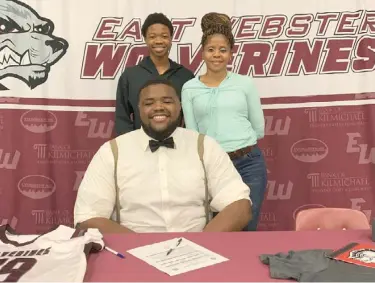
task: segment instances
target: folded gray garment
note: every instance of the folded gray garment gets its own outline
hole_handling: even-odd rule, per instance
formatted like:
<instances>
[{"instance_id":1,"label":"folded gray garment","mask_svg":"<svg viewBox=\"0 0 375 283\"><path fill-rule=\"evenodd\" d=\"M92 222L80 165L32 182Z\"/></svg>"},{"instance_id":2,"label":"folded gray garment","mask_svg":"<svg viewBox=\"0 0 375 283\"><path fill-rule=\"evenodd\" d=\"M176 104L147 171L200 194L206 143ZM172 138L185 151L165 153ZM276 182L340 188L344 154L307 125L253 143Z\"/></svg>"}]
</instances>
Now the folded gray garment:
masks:
<instances>
[{"instance_id":1,"label":"folded gray garment","mask_svg":"<svg viewBox=\"0 0 375 283\"><path fill-rule=\"evenodd\" d=\"M327 256L332 256L333 250L328 250L312 250L290 251L287 253L279 253L272 255L264 254L260 256L261 262L267 265L269 265L271 278L280 279L293 279L302 282L375 282L375 268L371 268L348 263L332 259Z\"/></svg>"}]
</instances>

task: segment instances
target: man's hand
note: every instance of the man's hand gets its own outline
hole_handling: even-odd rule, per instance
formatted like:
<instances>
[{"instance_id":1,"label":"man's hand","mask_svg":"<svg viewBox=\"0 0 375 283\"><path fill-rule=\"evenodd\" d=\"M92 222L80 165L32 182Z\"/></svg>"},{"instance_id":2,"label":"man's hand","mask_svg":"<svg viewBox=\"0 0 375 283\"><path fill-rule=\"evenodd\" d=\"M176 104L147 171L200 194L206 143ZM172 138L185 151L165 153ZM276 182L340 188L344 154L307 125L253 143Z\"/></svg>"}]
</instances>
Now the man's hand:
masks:
<instances>
[{"instance_id":1,"label":"man's hand","mask_svg":"<svg viewBox=\"0 0 375 283\"><path fill-rule=\"evenodd\" d=\"M135 232L111 220L104 218L99 217L97 218L93 218L85 221L79 224L79 227L84 229L93 228L97 228L103 234L109 234L130 233L135 233Z\"/></svg>"}]
</instances>

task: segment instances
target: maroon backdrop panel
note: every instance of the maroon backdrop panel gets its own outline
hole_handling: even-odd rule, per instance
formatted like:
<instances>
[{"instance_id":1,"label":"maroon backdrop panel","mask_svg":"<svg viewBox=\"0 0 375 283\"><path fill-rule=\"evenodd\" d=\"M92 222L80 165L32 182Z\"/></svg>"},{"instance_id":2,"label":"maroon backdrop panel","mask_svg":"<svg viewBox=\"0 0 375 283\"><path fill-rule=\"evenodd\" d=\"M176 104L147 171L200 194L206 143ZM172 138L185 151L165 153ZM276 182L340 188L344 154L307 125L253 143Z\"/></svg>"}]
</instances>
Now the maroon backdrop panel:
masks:
<instances>
[{"instance_id":1,"label":"maroon backdrop panel","mask_svg":"<svg viewBox=\"0 0 375 283\"><path fill-rule=\"evenodd\" d=\"M266 122L266 135L260 144L266 157L268 172L268 185L258 230L294 230L295 215L300 210L311 207L345 207L361 210L370 218L375 203L374 174L375 154L373 148L374 131L370 127L375 110L375 105L360 106L281 109L265 110ZM0 110L0 224L9 223L21 233L42 233L50 230L60 224L73 225L73 209L78 187L85 171L93 155L103 143L112 137L113 129L113 113L105 112L79 112L24 110Z\"/></svg>"},{"instance_id":2,"label":"maroon backdrop panel","mask_svg":"<svg viewBox=\"0 0 375 283\"><path fill-rule=\"evenodd\" d=\"M7 110L1 110L2 126L0 144L0 172L1 176L0 193L0 223L11 222L22 233L45 232L60 224L73 225L73 209L78 187L85 171L94 154L103 143L111 137L113 130L113 113L104 112L79 112Z\"/></svg>"},{"instance_id":3,"label":"maroon backdrop panel","mask_svg":"<svg viewBox=\"0 0 375 283\"><path fill-rule=\"evenodd\" d=\"M316 207L341 207L357 209L362 211L370 218L375 203L374 172L375 155L373 153L373 148L374 131L370 128L375 111L375 105L368 105L364 106L357 106L283 109L265 111L266 119L266 138L260 143L266 157L268 172L268 185L266 197L262 210L259 230L293 230L295 226L295 215L299 210Z\"/></svg>"}]
</instances>

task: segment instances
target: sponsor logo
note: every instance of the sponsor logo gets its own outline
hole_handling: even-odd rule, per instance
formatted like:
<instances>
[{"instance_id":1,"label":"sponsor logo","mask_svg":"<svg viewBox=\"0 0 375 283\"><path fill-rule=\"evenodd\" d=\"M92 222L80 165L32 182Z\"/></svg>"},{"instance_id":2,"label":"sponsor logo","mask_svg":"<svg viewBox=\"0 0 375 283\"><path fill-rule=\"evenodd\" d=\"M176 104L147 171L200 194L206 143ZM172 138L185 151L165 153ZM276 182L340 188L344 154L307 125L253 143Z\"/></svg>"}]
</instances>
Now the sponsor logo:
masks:
<instances>
[{"instance_id":1,"label":"sponsor logo","mask_svg":"<svg viewBox=\"0 0 375 283\"><path fill-rule=\"evenodd\" d=\"M18 188L19 192L25 196L35 200L39 199L43 199L48 197L52 195L55 191L56 189L56 185L54 181L50 178L42 175L30 175L21 179L18 184Z\"/></svg>"},{"instance_id":2,"label":"sponsor logo","mask_svg":"<svg viewBox=\"0 0 375 283\"><path fill-rule=\"evenodd\" d=\"M267 161L276 160L277 158L277 157L274 152L274 149L271 147L261 147L261 149L265 158Z\"/></svg>"},{"instance_id":3,"label":"sponsor logo","mask_svg":"<svg viewBox=\"0 0 375 283\"><path fill-rule=\"evenodd\" d=\"M329 193L336 192L334 193L351 192L356 192L371 191L372 187L369 178L367 177L348 175L342 172L323 172L319 173L311 173L307 175L307 179L311 181L311 191L314 193Z\"/></svg>"},{"instance_id":4,"label":"sponsor logo","mask_svg":"<svg viewBox=\"0 0 375 283\"><path fill-rule=\"evenodd\" d=\"M21 125L27 130L33 133L45 133L51 131L56 128L57 124L57 118L54 113L50 111L34 110L29 110L22 115L20 119Z\"/></svg>"},{"instance_id":5,"label":"sponsor logo","mask_svg":"<svg viewBox=\"0 0 375 283\"><path fill-rule=\"evenodd\" d=\"M262 231L269 230L277 230L279 222L277 218L276 213L272 212L260 212L259 218L258 229L259 230L264 230Z\"/></svg>"},{"instance_id":6,"label":"sponsor logo","mask_svg":"<svg viewBox=\"0 0 375 283\"><path fill-rule=\"evenodd\" d=\"M73 226L73 213L68 210L32 210L31 212L32 216L34 216L36 226L37 225L60 225Z\"/></svg>"},{"instance_id":7,"label":"sponsor logo","mask_svg":"<svg viewBox=\"0 0 375 283\"><path fill-rule=\"evenodd\" d=\"M358 126L363 126L367 121L363 107L357 107L352 106L348 107L335 107L313 108L308 108L304 110L304 113L308 115L309 123L310 127L315 128L343 127Z\"/></svg>"},{"instance_id":8,"label":"sponsor logo","mask_svg":"<svg viewBox=\"0 0 375 283\"><path fill-rule=\"evenodd\" d=\"M318 139L310 138L306 138L308 139L303 139L296 142L292 145L291 150L291 154L296 160L307 163L314 163L319 161L325 158L328 154L328 146L322 141Z\"/></svg>"},{"instance_id":9,"label":"sponsor logo","mask_svg":"<svg viewBox=\"0 0 375 283\"><path fill-rule=\"evenodd\" d=\"M62 145L40 144L34 144L33 147L37 155L37 163L40 164L82 164L87 165L91 160L95 152L91 150L81 150L71 149L70 145Z\"/></svg>"}]
</instances>

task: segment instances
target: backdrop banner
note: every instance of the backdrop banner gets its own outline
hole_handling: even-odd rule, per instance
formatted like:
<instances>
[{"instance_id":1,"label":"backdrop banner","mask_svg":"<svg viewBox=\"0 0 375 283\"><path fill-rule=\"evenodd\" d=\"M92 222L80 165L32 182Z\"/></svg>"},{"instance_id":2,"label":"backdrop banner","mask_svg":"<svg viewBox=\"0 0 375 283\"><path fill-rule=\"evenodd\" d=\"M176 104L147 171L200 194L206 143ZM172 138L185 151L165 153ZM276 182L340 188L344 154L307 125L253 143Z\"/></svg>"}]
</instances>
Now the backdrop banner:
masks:
<instances>
[{"instance_id":1,"label":"backdrop banner","mask_svg":"<svg viewBox=\"0 0 375 283\"><path fill-rule=\"evenodd\" d=\"M252 77L261 95L266 121L266 137L259 143L266 157L269 180L259 226L259 230L293 230L296 213L303 209L314 207L343 207L362 210L370 220L375 202L374 174L375 154L374 144L375 88L375 0L331 0L301 1L293 0L223 1L219 6L215 0L181 2L164 0L44 0L17 1L13 0L0 0L0 224L9 223L22 233L40 233L48 231L60 224L72 225L74 204L78 187L92 156L102 144L113 136L115 97L118 79L125 68L135 65L147 55L147 49L141 34L141 27L148 14L161 11L172 20L174 31L171 58L189 68L197 75L205 71L201 56L201 40L200 20L205 13L214 11L226 13L231 17L236 44L228 70Z\"/></svg>"}]
</instances>

